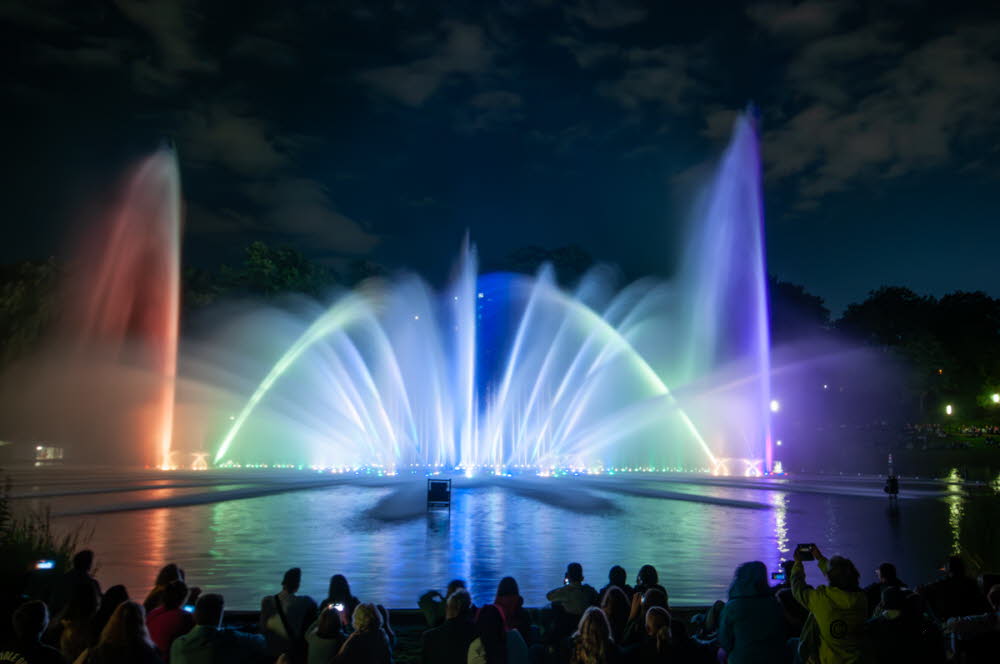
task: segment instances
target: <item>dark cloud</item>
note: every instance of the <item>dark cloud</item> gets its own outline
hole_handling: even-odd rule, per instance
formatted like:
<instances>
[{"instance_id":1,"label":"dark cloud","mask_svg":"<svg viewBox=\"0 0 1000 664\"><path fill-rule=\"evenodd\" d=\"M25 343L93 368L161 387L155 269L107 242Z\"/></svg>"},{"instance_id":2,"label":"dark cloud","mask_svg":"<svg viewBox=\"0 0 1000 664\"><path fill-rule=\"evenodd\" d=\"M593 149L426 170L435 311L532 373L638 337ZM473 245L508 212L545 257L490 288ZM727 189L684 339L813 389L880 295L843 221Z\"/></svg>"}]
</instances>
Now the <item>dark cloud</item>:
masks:
<instances>
[{"instance_id":1,"label":"dark cloud","mask_svg":"<svg viewBox=\"0 0 1000 664\"><path fill-rule=\"evenodd\" d=\"M289 166L291 159L287 149L282 147L280 133L267 126L261 119L250 114L239 113L221 104L214 104L204 109L188 112L181 115L179 142L183 157L193 163L221 165L241 175L266 175Z\"/></svg>"},{"instance_id":2,"label":"dark cloud","mask_svg":"<svg viewBox=\"0 0 1000 664\"><path fill-rule=\"evenodd\" d=\"M480 26L454 20L447 20L440 25L435 34L421 35L420 46L422 50L429 45L431 51L405 63L373 68L360 73L359 78L377 92L398 102L410 106L420 106L450 80L464 76L473 76L487 71L493 60L493 50L484 31Z\"/></svg>"},{"instance_id":3,"label":"dark cloud","mask_svg":"<svg viewBox=\"0 0 1000 664\"><path fill-rule=\"evenodd\" d=\"M647 11L637 2L626 0L580 0L566 3L565 10L568 15L581 21L591 28L602 30L620 28L640 22L647 16Z\"/></svg>"}]
</instances>

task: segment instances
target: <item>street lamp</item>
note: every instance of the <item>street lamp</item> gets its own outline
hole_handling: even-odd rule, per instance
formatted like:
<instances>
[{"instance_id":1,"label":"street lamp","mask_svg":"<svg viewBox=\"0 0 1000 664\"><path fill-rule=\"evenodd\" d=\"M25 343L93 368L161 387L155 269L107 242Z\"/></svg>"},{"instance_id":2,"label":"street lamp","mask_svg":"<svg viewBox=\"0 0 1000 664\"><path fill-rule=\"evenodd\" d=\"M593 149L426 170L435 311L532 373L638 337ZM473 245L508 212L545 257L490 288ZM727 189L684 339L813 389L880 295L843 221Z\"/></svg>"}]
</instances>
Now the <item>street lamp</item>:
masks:
<instances>
[{"instance_id":1,"label":"street lamp","mask_svg":"<svg viewBox=\"0 0 1000 664\"><path fill-rule=\"evenodd\" d=\"M994 393L991 395L991 399L994 404L1000 404L1000 393Z\"/></svg>"},{"instance_id":2,"label":"street lamp","mask_svg":"<svg viewBox=\"0 0 1000 664\"><path fill-rule=\"evenodd\" d=\"M945 411L946 415L951 416L953 413L953 408L951 404L947 404L945 408Z\"/></svg>"}]
</instances>

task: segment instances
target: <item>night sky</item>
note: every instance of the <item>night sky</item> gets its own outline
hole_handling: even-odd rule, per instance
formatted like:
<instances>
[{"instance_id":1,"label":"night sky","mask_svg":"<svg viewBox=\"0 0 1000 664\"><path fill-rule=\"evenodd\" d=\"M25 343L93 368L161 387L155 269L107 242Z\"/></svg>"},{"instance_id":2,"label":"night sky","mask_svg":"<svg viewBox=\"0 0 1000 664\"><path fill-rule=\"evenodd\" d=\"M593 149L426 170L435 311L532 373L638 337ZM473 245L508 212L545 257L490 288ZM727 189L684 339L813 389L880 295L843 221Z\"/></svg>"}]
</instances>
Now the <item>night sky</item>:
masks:
<instances>
[{"instance_id":1,"label":"night sky","mask_svg":"<svg viewBox=\"0 0 1000 664\"><path fill-rule=\"evenodd\" d=\"M489 265L519 246L579 244L599 259L620 265L626 275L670 274L692 198L724 146L734 113L753 101L760 108L770 271L823 297L835 312L885 283L937 295L956 289L1000 291L1000 3L994 2L606 2L601 0L336 2L5 0L0 6L5 141L2 162L4 232L0 263L64 252L68 230L107 201L129 164L167 138L178 147L187 208L185 262L206 265L238 260L241 248L254 238L292 246L335 266L359 255L392 266L408 266L438 281L447 273L466 228Z\"/></svg>"}]
</instances>

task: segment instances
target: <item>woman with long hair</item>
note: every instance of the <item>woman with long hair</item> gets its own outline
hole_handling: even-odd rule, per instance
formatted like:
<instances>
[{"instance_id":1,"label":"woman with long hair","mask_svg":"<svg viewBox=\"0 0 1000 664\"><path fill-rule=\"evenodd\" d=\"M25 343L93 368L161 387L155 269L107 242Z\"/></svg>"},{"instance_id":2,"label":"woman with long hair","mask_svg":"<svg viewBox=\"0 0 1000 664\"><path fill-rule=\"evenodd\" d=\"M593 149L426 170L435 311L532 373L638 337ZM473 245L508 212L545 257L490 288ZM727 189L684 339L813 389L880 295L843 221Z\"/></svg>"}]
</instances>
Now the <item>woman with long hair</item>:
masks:
<instances>
[{"instance_id":1,"label":"woman with long hair","mask_svg":"<svg viewBox=\"0 0 1000 664\"><path fill-rule=\"evenodd\" d=\"M322 610L328 607L334 607L340 617L342 626L346 626L353 615L354 611L361 602L357 597L353 596L349 583L345 576L340 574L336 574L330 577L327 598L321 603L320 608Z\"/></svg>"},{"instance_id":2,"label":"woman with long hair","mask_svg":"<svg viewBox=\"0 0 1000 664\"><path fill-rule=\"evenodd\" d=\"M393 660L389 640L383 628L383 618L377 607L371 603L362 603L357 606L352 617L353 633L346 639L332 663L337 664L392 664Z\"/></svg>"},{"instance_id":3,"label":"woman with long hair","mask_svg":"<svg viewBox=\"0 0 1000 664\"><path fill-rule=\"evenodd\" d=\"M528 648L520 634L515 630L506 631L503 614L497 606L492 604L481 607L475 622L475 638L470 645L467 657L468 664L527 664L530 660Z\"/></svg>"},{"instance_id":4,"label":"woman with long hair","mask_svg":"<svg viewBox=\"0 0 1000 664\"><path fill-rule=\"evenodd\" d=\"M168 585L174 581L185 581L184 571L175 563L170 563L161 568L157 575L153 586L143 603L143 608L148 612L156 608L162 604L162 595Z\"/></svg>"},{"instance_id":5,"label":"woman with long hair","mask_svg":"<svg viewBox=\"0 0 1000 664\"><path fill-rule=\"evenodd\" d=\"M649 609L646 614L645 621L645 630L646 638L639 647L639 664L658 664L670 662L673 648L673 633L671 627L671 615L665 608L656 606Z\"/></svg>"},{"instance_id":6,"label":"woman with long hair","mask_svg":"<svg viewBox=\"0 0 1000 664\"><path fill-rule=\"evenodd\" d=\"M530 634L530 616L523 607L523 599L519 592L518 584L513 577L508 576L501 579L497 588L494 604L501 609L506 630L516 629L527 644Z\"/></svg>"},{"instance_id":7,"label":"woman with long hair","mask_svg":"<svg viewBox=\"0 0 1000 664\"><path fill-rule=\"evenodd\" d=\"M630 613L630 604L624 591L616 586L609 586L605 591L601 603L601 608L608 620L611 629L612 637L616 644L622 644L625 629Z\"/></svg>"},{"instance_id":8,"label":"woman with long hair","mask_svg":"<svg viewBox=\"0 0 1000 664\"><path fill-rule=\"evenodd\" d=\"M619 661L620 654L612 636L610 623L602 609L595 607L590 607L584 613L573 636L573 646L570 664L611 664Z\"/></svg>"},{"instance_id":9,"label":"woman with long hair","mask_svg":"<svg viewBox=\"0 0 1000 664\"><path fill-rule=\"evenodd\" d=\"M116 608L104 629L97 645L84 651L76 660L74 664L115 664L126 662L137 664L161 664L161 659L146 627L145 612L141 605L133 601L125 601Z\"/></svg>"},{"instance_id":10,"label":"woman with long hair","mask_svg":"<svg viewBox=\"0 0 1000 664\"><path fill-rule=\"evenodd\" d=\"M767 578L767 568L763 562L755 561L741 564L736 569L728 593L728 600L721 613L717 635L718 643L726 651L729 663L779 661L785 656L786 642L784 615L781 607L774 597Z\"/></svg>"}]
</instances>

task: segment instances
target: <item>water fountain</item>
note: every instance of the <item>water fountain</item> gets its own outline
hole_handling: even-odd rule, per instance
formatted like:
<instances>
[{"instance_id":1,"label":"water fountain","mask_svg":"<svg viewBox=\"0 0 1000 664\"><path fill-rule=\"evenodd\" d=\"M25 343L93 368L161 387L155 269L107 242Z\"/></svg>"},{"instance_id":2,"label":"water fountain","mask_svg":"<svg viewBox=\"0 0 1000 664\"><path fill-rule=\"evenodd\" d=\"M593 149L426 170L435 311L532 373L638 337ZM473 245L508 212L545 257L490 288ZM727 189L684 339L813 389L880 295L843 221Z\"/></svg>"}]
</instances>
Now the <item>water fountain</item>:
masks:
<instances>
[{"instance_id":1,"label":"water fountain","mask_svg":"<svg viewBox=\"0 0 1000 664\"><path fill-rule=\"evenodd\" d=\"M32 368L33 407L25 410L37 422L54 389L60 402L81 403L97 439L121 439L126 447L143 450L140 462L167 469L192 462L198 465L286 465L344 469L375 468L391 473L410 466L478 473L644 470L704 470L719 473L759 474L772 466L769 424L769 359L759 162L752 119L738 118L730 145L691 225L681 272L671 281L642 280L618 290L604 268L592 269L571 292L559 287L549 266L534 275L479 274L475 247L465 239L450 285L438 293L416 275L367 284L324 305L303 301L280 309L255 303L215 325L209 334L185 339L182 356L177 357L179 184L173 153L164 149L145 161L131 176L105 230L91 234L72 277L62 335ZM60 438L74 440L82 414L64 415ZM719 389L721 378L742 377ZM74 383L76 392L53 386Z\"/></svg>"}]
</instances>

